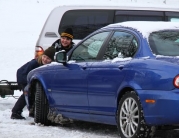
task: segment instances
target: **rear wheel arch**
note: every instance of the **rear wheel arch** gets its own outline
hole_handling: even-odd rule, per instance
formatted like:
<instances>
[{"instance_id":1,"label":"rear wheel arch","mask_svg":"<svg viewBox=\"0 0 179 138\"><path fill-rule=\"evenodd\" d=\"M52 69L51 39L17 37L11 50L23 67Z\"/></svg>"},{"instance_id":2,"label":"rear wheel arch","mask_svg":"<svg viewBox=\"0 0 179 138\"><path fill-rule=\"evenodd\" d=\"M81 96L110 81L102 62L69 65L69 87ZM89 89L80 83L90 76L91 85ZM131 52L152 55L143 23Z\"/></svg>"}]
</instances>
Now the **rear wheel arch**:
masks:
<instances>
[{"instance_id":1,"label":"rear wheel arch","mask_svg":"<svg viewBox=\"0 0 179 138\"><path fill-rule=\"evenodd\" d=\"M146 138L144 137L148 138L152 137L154 135L155 129L152 127L145 124L145 121L143 113L143 108L141 104L140 99L135 91L130 88L127 88L122 91L120 96L118 99L118 103L116 116L116 120L118 128L119 133L121 137L122 138ZM135 108L135 112L134 109L131 109L132 106L136 107ZM133 113L136 112L135 114Z\"/></svg>"},{"instance_id":2,"label":"rear wheel arch","mask_svg":"<svg viewBox=\"0 0 179 138\"><path fill-rule=\"evenodd\" d=\"M117 105L117 109L118 108L118 104L124 94L131 91L135 91L131 88L129 87L125 87L127 88L124 88L118 93L116 105ZM117 110L116 113L117 115Z\"/></svg>"},{"instance_id":3,"label":"rear wheel arch","mask_svg":"<svg viewBox=\"0 0 179 138\"><path fill-rule=\"evenodd\" d=\"M116 120L116 124L117 122L117 116L118 110L119 102L125 93L132 91L133 91L133 89L129 87L126 87L122 89L118 94L116 104L116 118L115 116Z\"/></svg>"}]
</instances>

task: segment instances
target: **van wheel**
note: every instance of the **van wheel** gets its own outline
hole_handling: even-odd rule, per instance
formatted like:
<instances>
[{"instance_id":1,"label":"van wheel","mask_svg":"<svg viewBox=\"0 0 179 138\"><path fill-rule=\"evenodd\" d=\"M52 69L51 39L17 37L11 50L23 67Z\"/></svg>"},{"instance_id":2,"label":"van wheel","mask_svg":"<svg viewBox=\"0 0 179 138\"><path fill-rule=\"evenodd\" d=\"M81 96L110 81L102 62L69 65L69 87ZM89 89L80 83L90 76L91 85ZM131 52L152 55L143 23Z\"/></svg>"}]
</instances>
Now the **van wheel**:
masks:
<instances>
[{"instance_id":1,"label":"van wheel","mask_svg":"<svg viewBox=\"0 0 179 138\"><path fill-rule=\"evenodd\" d=\"M146 125L145 122L143 115L143 112L139 98L136 94L136 93L132 91L130 92L125 93L119 102L117 114L117 124L119 133L121 137L122 138L150 138L154 135L149 134L151 133L151 127Z\"/></svg>"},{"instance_id":2,"label":"van wheel","mask_svg":"<svg viewBox=\"0 0 179 138\"><path fill-rule=\"evenodd\" d=\"M46 97L45 93L42 86L38 81L36 84L35 102L35 114L34 119L35 123L40 123L46 125L50 125L50 121L47 118L47 117L49 110L49 106L48 101Z\"/></svg>"}]
</instances>

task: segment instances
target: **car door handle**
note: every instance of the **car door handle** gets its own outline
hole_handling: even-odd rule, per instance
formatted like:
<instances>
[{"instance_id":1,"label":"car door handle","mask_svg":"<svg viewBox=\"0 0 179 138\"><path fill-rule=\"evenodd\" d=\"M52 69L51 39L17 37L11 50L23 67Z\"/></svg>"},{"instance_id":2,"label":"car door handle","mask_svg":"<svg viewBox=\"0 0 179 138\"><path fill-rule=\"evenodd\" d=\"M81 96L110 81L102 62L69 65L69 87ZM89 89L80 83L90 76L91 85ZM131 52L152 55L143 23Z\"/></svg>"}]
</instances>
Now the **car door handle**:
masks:
<instances>
[{"instance_id":1,"label":"car door handle","mask_svg":"<svg viewBox=\"0 0 179 138\"><path fill-rule=\"evenodd\" d=\"M88 68L85 66L80 68L84 69L82 70L86 70Z\"/></svg>"},{"instance_id":2,"label":"car door handle","mask_svg":"<svg viewBox=\"0 0 179 138\"><path fill-rule=\"evenodd\" d=\"M124 65L121 65L118 67L121 71L124 67Z\"/></svg>"}]
</instances>

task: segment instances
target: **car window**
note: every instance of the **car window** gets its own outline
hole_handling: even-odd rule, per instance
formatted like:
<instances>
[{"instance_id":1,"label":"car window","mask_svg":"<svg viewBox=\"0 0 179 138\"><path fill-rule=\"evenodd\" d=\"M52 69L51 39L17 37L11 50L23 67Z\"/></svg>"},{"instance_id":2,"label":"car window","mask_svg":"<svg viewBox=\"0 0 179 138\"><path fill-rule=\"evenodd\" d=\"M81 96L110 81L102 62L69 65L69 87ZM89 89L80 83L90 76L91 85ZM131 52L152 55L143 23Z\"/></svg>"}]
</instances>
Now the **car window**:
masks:
<instances>
[{"instance_id":1,"label":"car window","mask_svg":"<svg viewBox=\"0 0 179 138\"><path fill-rule=\"evenodd\" d=\"M92 61L96 60L100 50L103 44L110 32L101 32L103 33L99 33L94 35L86 40L76 48L73 52L71 56L71 59L69 60L74 60L79 62L82 61L82 62L85 61Z\"/></svg>"},{"instance_id":2,"label":"car window","mask_svg":"<svg viewBox=\"0 0 179 138\"><path fill-rule=\"evenodd\" d=\"M149 43L153 53L157 55L172 56L179 56L179 31L169 30L168 31L164 31L154 32L151 34L150 33L149 39Z\"/></svg>"},{"instance_id":3,"label":"car window","mask_svg":"<svg viewBox=\"0 0 179 138\"><path fill-rule=\"evenodd\" d=\"M138 46L137 40L136 39L134 35L124 32L116 31L118 32L115 32L113 36L111 38L106 48L105 55L104 53L103 59L113 59L117 57L122 58L129 57L133 57L133 56L137 50Z\"/></svg>"}]
</instances>

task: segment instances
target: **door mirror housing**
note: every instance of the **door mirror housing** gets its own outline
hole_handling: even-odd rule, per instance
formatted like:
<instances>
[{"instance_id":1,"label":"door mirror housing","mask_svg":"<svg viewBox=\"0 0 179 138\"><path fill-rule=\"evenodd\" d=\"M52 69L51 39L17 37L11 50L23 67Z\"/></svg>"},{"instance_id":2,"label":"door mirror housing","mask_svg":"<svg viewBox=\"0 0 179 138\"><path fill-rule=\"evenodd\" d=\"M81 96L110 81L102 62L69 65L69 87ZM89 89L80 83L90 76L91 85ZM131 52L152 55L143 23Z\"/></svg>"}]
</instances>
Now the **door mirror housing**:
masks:
<instances>
[{"instance_id":1,"label":"door mirror housing","mask_svg":"<svg viewBox=\"0 0 179 138\"><path fill-rule=\"evenodd\" d=\"M67 51L63 50L58 52L55 54L55 61L59 63L66 63L67 61L66 52Z\"/></svg>"}]
</instances>

